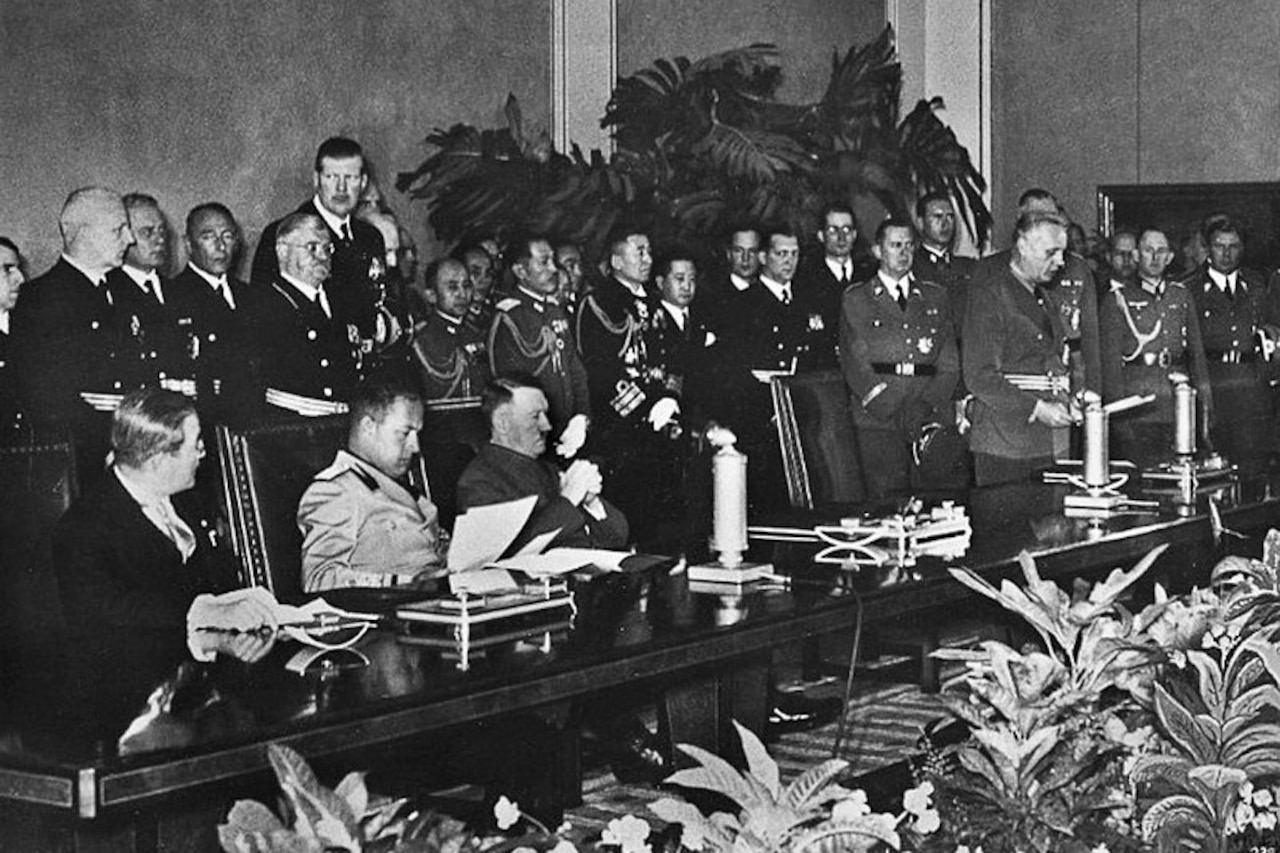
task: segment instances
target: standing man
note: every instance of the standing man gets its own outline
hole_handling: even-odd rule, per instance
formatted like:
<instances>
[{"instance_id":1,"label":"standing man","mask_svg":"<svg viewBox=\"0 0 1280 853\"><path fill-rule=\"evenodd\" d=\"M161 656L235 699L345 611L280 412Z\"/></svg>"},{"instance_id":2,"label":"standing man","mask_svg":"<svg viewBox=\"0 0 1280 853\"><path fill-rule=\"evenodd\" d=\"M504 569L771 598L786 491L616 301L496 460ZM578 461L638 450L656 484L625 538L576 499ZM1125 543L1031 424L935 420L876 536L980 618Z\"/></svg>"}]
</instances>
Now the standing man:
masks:
<instances>
[{"instance_id":1,"label":"standing man","mask_svg":"<svg viewBox=\"0 0 1280 853\"><path fill-rule=\"evenodd\" d=\"M1199 317L1214 406L1209 432L1214 448L1243 470L1256 470L1265 467L1271 451L1271 421L1273 405L1268 379L1267 351L1280 336L1280 330L1266 318L1266 291L1262 277L1251 270L1241 269L1244 252L1242 229L1236 221L1225 216L1210 218L1204 236L1209 252L1207 260L1183 281L1201 313Z\"/></svg>"},{"instance_id":2,"label":"standing man","mask_svg":"<svg viewBox=\"0 0 1280 853\"><path fill-rule=\"evenodd\" d=\"M361 384L352 397L347 441L330 466L317 474L301 498L296 519L302 535L302 587L307 593L341 587L381 587L403 585L445 573L437 511L429 495L420 494L406 478L418 450L419 433L423 426L423 402L416 389L402 381L374 376Z\"/></svg>"},{"instance_id":3,"label":"standing man","mask_svg":"<svg viewBox=\"0 0 1280 853\"><path fill-rule=\"evenodd\" d=\"M192 396L197 392L193 381L190 347L188 341L189 324L180 327L164 272L170 258L170 229L156 199L143 193L129 193L123 200L135 242L126 250L123 266L108 273L108 283L114 303L118 337L126 340L132 338L139 358L136 363L121 366L128 368L127 383L133 386L157 384Z\"/></svg>"},{"instance_id":4,"label":"standing man","mask_svg":"<svg viewBox=\"0 0 1280 853\"><path fill-rule=\"evenodd\" d=\"M803 280L819 307L822 323L815 345L814 354L823 354L829 349L835 355L843 294L847 287L872 275L870 270L856 270L853 258L853 248L858 235L856 221L851 208L845 204L832 204L824 212L823 225L816 234L823 250L819 260L800 265L797 277ZM825 368L835 365L833 359L820 365Z\"/></svg>"},{"instance_id":5,"label":"standing man","mask_svg":"<svg viewBox=\"0 0 1280 853\"><path fill-rule=\"evenodd\" d=\"M1115 416L1110 420L1112 455L1147 467L1167 459L1171 453L1174 413L1170 372L1188 373L1199 394L1202 428L1208 421L1212 406L1212 396L1197 310L1187 287L1164 276L1175 255L1164 232L1154 228L1144 231L1137 245L1137 281L1122 283L1112 279L1111 291L1103 298L1100 313L1104 366L1109 398L1117 399L1135 395L1155 394L1155 402Z\"/></svg>"},{"instance_id":6,"label":"standing man","mask_svg":"<svg viewBox=\"0 0 1280 853\"><path fill-rule=\"evenodd\" d=\"M268 283L254 285L249 314L250 337L258 358L260 380L267 404L311 416L341 413L357 381L357 368L347 327L337 316L327 292L331 258L335 250L329 232L318 215L297 212L285 218L276 230L277 275Z\"/></svg>"},{"instance_id":7,"label":"standing man","mask_svg":"<svg viewBox=\"0 0 1280 853\"><path fill-rule=\"evenodd\" d=\"M909 222L887 219L877 228L874 253L881 265L875 278L850 286L844 294L840 334L841 365L850 391L862 473L869 497L879 499L918 486L911 447L918 446L930 425L935 429L955 418L951 401L960 369L955 327L946 290L932 281L916 281L912 273L914 234Z\"/></svg>"},{"instance_id":8,"label":"standing man","mask_svg":"<svg viewBox=\"0 0 1280 853\"><path fill-rule=\"evenodd\" d=\"M18 301L19 293L25 281L24 262L16 244L7 237L0 236L0 431L6 431L17 426L22 422L23 414L11 361L13 350L10 343L12 313Z\"/></svg>"},{"instance_id":9,"label":"standing man","mask_svg":"<svg viewBox=\"0 0 1280 853\"><path fill-rule=\"evenodd\" d=\"M513 294L497 302L488 338L488 348L492 376L527 374L535 379L548 399L550 423L563 442L568 436L574 439L563 449L575 452L585 439L586 424L591 407L587 373L581 361L567 315L553 296L558 284L553 251L547 238L535 235L517 237L510 245L512 269L517 284ZM563 434L572 421L574 426L569 436Z\"/></svg>"},{"instance_id":10,"label":"standing man","mask_svg":"<svg viewBox=\"0 0 1280 853\"><path fill-rule=\"evenodd\" d=\"M653 262L649 237L635 226L621 226L608 237L610 276L585 295L577 317L577 341L587 373L592 403L593 448L606 462L611 498L627 514L638 541L650 549L672 501L654 500L679 486L678 453L671 430L680 422L679 381L648 347L647 332L652 321L650 297L647 288Z\"/></svg>"},{"instance_id":11,"label":"standing man","mask_svg":"<svg viewBox=\"0 0 1280 853\"><path fill-rule=\"evenodd\" d=\"M235 413L252 410L252 370L245 357L250 351L247 324L248 285L231 275L241 244L240 229L228 208L216 201L195 206L187 215L183 240L189 260L185 269L174 278L168 290L173 310L181 323L187 323L200 409L213 421L223 421Z\"/></svg>"},{"instance_id":12,"label":"standing man","mask_svg":"<svg viewBox=\"0 0 1280 853\"><path fill-rule=\"evenodd\" d=\"M101 187L88 187L71 192L58 219L64 247L60 260L47 272L30 283L13 314L13 364L18 391L34 423L68 423L78 443L81 471L87 475L100 470L106 447L107 419L98 413L112 409L126 389L117 374L112 298L106 279L108 272L119 266L133 238L120 194Z\"/></svg>"},{"instance_id":13,"label":"standing man","mask_svg":"<svg viewBox=\"0 0 1280 853\"><path fill-rule=\"evenodd\" d=\"M1109 243L1107 278L1108 286L1102 289L1102 294L1138 281L1139 266L1138 249L1138 236L1127 230L1117 230L1112 236Z\"/></svg>"},{"instance_id":14,"label":"standing man","mask_svg":"<svg viewBox=\"0 0 1280 853\"><path fill-rule=\"evenodd\" d=\"M320 145L314 163L314 196L294 211L319 217L333 248L329 281L326 287L335 317L346 326L364 361L380 345L377 312L380 278L384 271L385 244L377 227L352 216L369 179L362 147L352 139L332 136ZM264 229L254 256L251 279L256 290L270 287L279 269L276 250L278 230L284 220L277 220Z\"/></svg>"},{"instance_id":15,"label":"standing man","mask_svg":"<svg viewBox=\"0 0 1280 853\"><path fill-rule=\"evenodd\" d=\"M488 378L488 360L483 336L464 323L474 295L470 279L464 264L451 258L442 258L429 265L425 273L425 283L435 295L432 313L420 324L415 332L412 348L428 401L444 401L477 400Z\"/></svg>"},{"instance_id":16,"label":"standing man","mask_svg":"<svg viewBox=\"0 0 1280 853\"><path fill-rule=\"evenodd\" d=\"M916 279L938 283L945 288L950 299L952 316L958 328L966 309L968 287L976 265L976 259L954 255L957 218L953 202L945 191L934 191L923 196L917 201L915 210L919 225L920 242L914 255L912 271Z\"/></svg>"},{"instance_id":17,"label":"standing man","mask_svg":"<svg viewBox=\"0 0 1280 853\"><path fill-rule=\"evenodd\" d=\"M724 248L725 259L727 264L727 274L704 282L699 294L700 311L716 329L720 326L722 317L736 311L734 303L756 282L760 264L759 257L760 235L754 227L736 226L727 236Z\"/></svg>"},{"instance_id":18,"label":"standing man","mask_svg":"<svg viewBox=\"0 0 1280 853\"><path fill-rule=\"evenodd\" d=\"M1080 418L1078 408L1071 400L1063 315L1046 290L1065 264L1067 220L1057 213L1030 211L1020 215L1015 232L1015 243L1002 266L985 258L975 273L961 339L965 342L964 379L973 396L970 443L974 455L976 483L980 486L1028 479L1054 462L1054 430L1069 426Z\"/></svg>"}]
</instances>

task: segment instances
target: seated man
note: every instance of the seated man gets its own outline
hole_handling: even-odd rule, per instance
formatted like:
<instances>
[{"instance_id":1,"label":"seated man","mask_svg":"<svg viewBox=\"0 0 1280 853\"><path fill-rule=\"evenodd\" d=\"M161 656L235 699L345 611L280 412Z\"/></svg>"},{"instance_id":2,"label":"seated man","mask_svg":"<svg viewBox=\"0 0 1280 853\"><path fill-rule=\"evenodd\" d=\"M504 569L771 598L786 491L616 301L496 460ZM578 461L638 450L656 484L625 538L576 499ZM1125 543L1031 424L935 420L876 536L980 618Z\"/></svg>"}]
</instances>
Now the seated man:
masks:
<instances>
[{"instance_id":1,"label":"seated man","mask_svg":"<svg viewBox=\"0 0 1280 853\"><path fill-rule=\"evenodd\" d=\"M235 630L193 632L189 648L200 659L211 659L219 651L255 661L270 649L269 631L256 630L276 626L268 594L214 597L205 594L236 587L235 558L214 546L209 520L200 518L190 500L198 466L205 453L194 403L176 392L151 388L128 393L112 418L111 430L112 464L107 476L75 502L58 523L53 540L53 555L68 626L97 643L126 631L136 635L138 629L171 634L178 640L191 622L203 627Z\"/></svg>"},{"instance_id":2,"label":"seated man","mask_svg":"<svg viewBox=\"0 0 1280 853\"><path fill-rule=\"evenodd\" d=\"M463 472L458 484L458 511L537 495L537 501L530 519L511 547L513 552L537 535L557 528L561 529L552 545L619 549L627 543L629 530L626 517L600 497L602 478L596 464L578 459L562 473L542 458L546 448L546 434L551 430L546 397L532 378L499 377L486 387L481 406L492 428L490 440Z\"/></svg>"},{"instance_id":3,"label":"seated man","mask_svg":"<svg viewBox=\"0 0 1280 853\"><path fill-rule=\"evenodd\" d=\"M333 463L317 475L300 500L297 518L302 535L302 586L308 592L351 586L393 586L439 575L444 572L437 511L428 496L418 494L404 479L418 450L418 434L423 422L423 404L418 390L402 380L386 377L372 377L359 385L351 402L347 448L338 451Z\"/></svg>"}]
</instances>

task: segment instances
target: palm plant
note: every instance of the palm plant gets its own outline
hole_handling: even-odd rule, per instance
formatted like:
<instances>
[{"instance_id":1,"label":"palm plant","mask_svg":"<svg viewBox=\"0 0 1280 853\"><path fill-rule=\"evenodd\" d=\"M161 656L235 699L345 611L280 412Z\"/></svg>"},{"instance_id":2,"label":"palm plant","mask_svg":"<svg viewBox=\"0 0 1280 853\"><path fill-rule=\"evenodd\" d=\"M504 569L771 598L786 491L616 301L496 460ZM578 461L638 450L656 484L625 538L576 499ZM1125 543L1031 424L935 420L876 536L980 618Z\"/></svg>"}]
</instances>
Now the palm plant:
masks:
<instances>
[{"instance_id":1,"label":"palm plant","mask_svg":"<svg viewBox=\"0 0 1280 853\"><path fill-rule=\"evenodd\" d=\"M826 203L875 199L890 213L904 216L919 195L934 190L950 191L971 234L980 243L990 230L991 218L982 197L986 184L952 131L936 117L941 100L921 101L903 118L899 111L901 76L892 30L887 27L874 43L834 55L831 79L819 100L791 105L776 99L782 72L777 46L760 43L692 61L686 58L664 59L618 82L601 123L612 130L618 151L608 159L597 150L585 155L575 144L568 153L554 151L544 135L529 135L514 96L507 99L507 128L481 131L463 124L431 133L425 141L436 149L416 170L399 174L397 188L427 203L429 223L444 242L529 228L596 248L619 216L640 221L658 238L694 239L720 235L731 221L784 221L811 234Z\"/></svg>"}]
</instances>

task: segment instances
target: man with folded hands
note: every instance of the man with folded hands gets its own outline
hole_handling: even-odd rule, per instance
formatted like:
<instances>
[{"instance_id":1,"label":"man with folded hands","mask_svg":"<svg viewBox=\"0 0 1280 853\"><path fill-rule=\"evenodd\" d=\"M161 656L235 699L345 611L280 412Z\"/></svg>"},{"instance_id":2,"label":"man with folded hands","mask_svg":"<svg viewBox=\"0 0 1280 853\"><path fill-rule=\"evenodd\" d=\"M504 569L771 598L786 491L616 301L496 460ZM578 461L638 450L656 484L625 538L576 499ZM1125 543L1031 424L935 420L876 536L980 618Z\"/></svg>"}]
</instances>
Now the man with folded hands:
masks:
<instances>
[{"instance_id":1,"label":"man with folded hands","mask_svg":"<svg viewBox=\"0 0 1280 853\"><path fill-rule=\"evenodd\" d=\"M401 585L443 574L444 568L437 508L405 478L419 449L418 434L422 427L424 406L419 391L402 378L374 375L359 385L351 401L347 447L338 451L332 464L318 474L303 495L296 515L302 535L302 587L309 592L341 587L380 587Z\"/></svg>"},{"instance_id":2,"label":"man with folded hands","mask_svg":"<svg viewBox=\"0 0 1280 853\"><path fill-rule=\"evenodd\" d=\"M198 505L199 494L191 491L204 450L195 404L182 394L152 387L128 393L113 416L111 426L112 465L106 475L72 505L59 521L53 539L53 556L67 623L75 636L104 650L116 647L115 640L141 639L150 644L169 635L177 644L187 629L189 649L198 660L210 660L220 652L253 662L268 652L276 623L270 594L264 590L241 590L218 596L208 594L235 589L237 564L233 556L217 547L213 527Z\"/></svg>"},{"instance_id":3,"label":"man with folded hands","mask_svg":"<svg viewBox=\"0 0 1280 853\"><path fill-rule=\"evenodd\" d=\"M491 438L463 472L458 484L458 511L537 495L537 500L531 517L511 548L514 552L540 533L560 529L552 545L619 549L628 542L629 528L624 514L600 497L603 482L597 465L585 460L576 460L562 473L543 458L550 429L547 398L533 379L508 376L495 379L485 389L481 405L490 425Z\"/></svg>"}]
</instances>

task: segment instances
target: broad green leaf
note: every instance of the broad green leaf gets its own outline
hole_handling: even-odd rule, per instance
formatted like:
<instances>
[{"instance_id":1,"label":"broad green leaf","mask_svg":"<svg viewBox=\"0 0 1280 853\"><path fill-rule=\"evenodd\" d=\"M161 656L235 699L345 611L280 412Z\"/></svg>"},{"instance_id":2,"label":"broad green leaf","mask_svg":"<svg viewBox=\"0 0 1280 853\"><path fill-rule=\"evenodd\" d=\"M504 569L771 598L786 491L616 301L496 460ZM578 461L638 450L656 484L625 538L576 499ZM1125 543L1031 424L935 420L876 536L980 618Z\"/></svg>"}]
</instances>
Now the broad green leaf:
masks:
<instances>
[{"instance_id":1,"label":"broad green leaf","mask_svg":"<svg viewBox=\"0 0 1280 853\"><path fill-rule=\"evenodd\" d=\"M1194 762L1198 764L1211 763L1217 759L1216 745L1210 742L1189 711L1170 695L1163 686L1157 683L1154 688L1155 696L1155 708L1165 734Z\"/></svg>"},{"instance_id":2,"label":"broad green leaf","mask_svg":"<svg viewBox=\"0 0 1280 853\"><path fill-rule=\"evenodd\" d=\"M1196 798L1185 794L1177 794L1162 799L1151 806L1143 817L1142 824L1143 838L1148 841L1153 840L1157 832L1168 826L1184 823L1196 825L1212 831L1212 817L1208 812L1205 804Z\"/></svg>"},{"instance_id":3,"label":"broad green leaf","mask_svg":"<svg viewBox=\"0 0 1280 853\"><path fill-rule=\"evenodd\" d=\"M750 774L765 787L770 797L776 801L780 794L779 768L758 737L751 731L734 720L733 724L738 732Z\"/></svg>"},{"instance_id":4,"label":"broad green leaf","mask_svg":"<svg viewBox=\"0 0 1280 853\"><path fill-rule=\"evenodd\" d=\"M1207 654L1193 652L1188 655L1188 659L1197 671L1200 695L1211 713L1216 716L1221 717L1225 714L1226 697L1222 670L1217 661Z\"/></svg>"},{"instance_id":5,"label":"broad green leaf","mask_svg":"<svg viewBox=\"0 0 1280 853\"><path fill-rule=\"evenodd\" d=\"M678 748L703 766L678 771L664 780L669 784L715 791L723 794L745 808L749 808L767 802L759 797L759 782L754 786L726 761L704 749L688 744L679 744Z\"/></svg>"},{"instance_id":6,"label":"broad green leaf","mask_svg":"<svg viewBox=\"0 0 1280 853\"><path fill-rule=\"evenodd\" d=\"M1188 771L1188 778L1202 783L1211 791L1217 790L1225 786L1231 786L1237 788L1247 780L1246 774L1240 769L1219 764L1209 764L1195 767Z\"/></svg>"},{"instance_id":7,"label":"broad green leaf","mask_svg":"<svg viewBox=\"0 0 1280 853\"><path fill-rule=\"evenodd\" d=\"M335 794L349 806L351 813L359 819L365 815L368 809L369 795L365 781L366 774L362 772L351 772L345 776L334 790Z\"/></svg>"},{"instance_id":8,"label":"broad green leaf","mask_svg":"<svg viewBox=\"0 0 1280 853\"><path fill-rule=\"evenodd\" d=\"M1183 756L1151 753L1138 756L1130 775L1131 782L1135 785L1158 779L1163 779L1183 789L1189 785L1189 771L1195 766Z\"/></svg>"},{"instance_id":9,"label":"broad green leaf","mask_svg":"<svg viewBox=\"0 0 1280 853\"><path fill-rule=\"evenodd\" d=\"M842 759L829 759L817 765L810 767L788 785L781 798L783 804L792 808L798 809L807 807L829 782L845 770L848 766L848 762Z\"/></svg>"}]
</instances>

